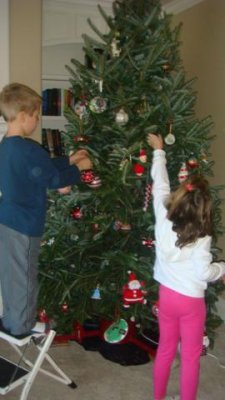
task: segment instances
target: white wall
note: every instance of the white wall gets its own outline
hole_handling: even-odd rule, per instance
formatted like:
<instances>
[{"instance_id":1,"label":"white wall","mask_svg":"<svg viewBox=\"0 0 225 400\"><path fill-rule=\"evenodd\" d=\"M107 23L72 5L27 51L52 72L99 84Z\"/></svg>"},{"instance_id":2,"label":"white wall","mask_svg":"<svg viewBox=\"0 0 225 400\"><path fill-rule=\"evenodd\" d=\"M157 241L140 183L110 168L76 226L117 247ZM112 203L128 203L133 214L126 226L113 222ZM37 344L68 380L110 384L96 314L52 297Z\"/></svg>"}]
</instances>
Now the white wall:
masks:
<instances>
[{"instance_id":1,"label":"white wall","mask_svg":"<svg viewBox=\"0 0 225 400\"><path fill-rule=\"evenodd\" d=\"M0 91L9 81L9 7L8 0L1 0L0 3L0 33L1 37L0 44ZM0 141L6 130L6 125L3 119L3 118L0 117Z\"/></svg>"},{"instance_id":2,"label":"white wall","mask_svg":"<svg viewBox=\"0 0 225 400\"><path fill-rule=\"evenodd\" d=\"M60 45L44 46L42 54L42 76L49 75L61 75L59 76L69 75L68 71L66 70L65 65L70 65L70 61L73 57L83 63L84 55L82 49L83 44L79 43L73 44L66 44Z\"/></svg>"}]
</instances>

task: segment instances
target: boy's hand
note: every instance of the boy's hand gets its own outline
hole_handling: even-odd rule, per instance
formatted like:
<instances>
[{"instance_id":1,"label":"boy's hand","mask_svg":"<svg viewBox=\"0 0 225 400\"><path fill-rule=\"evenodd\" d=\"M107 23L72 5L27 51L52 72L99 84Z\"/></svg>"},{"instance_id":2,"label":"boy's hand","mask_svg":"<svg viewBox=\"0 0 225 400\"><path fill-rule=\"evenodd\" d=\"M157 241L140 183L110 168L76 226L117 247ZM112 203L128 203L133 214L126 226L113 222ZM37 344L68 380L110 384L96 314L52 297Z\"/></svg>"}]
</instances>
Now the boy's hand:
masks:
<instances>
[{"instance_id":1,"label":"boy's hand","mask_svg":"<svg viewBox=\"0 0 225 400\"><path fill-rule=\"evenodd\" d=\"M224 275L220 278L222 282L224 285L225 283L225 275Z\"/></svg>"},{"instance_id":2,"label":"boy's hand","mask_svg":"<svg viewBox=\"0 0 225 400\"><path fill-rule=\"evenodd\" d=\"M80 169L78 170L92 169L92 162L89 157L89 153L84 149L81 149L74 153L69 157L70 163L70 165L74 165L74 164Z\"/></svg>"},{"instance_id":3,"label":"boy's hand","mask_svg":"<svg viewBox=\"0 0 225 400\"><path fill-rule=\"evenodd\" d=\"M161 135L158 135L149 133L147 136L147 142L151 148L152 147L154 150L159 149L163 149L163 140Z\"/></svg>"},{"instance_id":4,"label":"boy's hand","mask_svg":"<svg viewBox=\"0 0 225 400\"><path fill-rule=\"evenodd\" d=\"M78 162L85 157L89 156L88 155L88 153L85 149L81 149L77 151L70 155L69 159L70 161L70 165L76 164Z\"/></svg>"}]
</instances>

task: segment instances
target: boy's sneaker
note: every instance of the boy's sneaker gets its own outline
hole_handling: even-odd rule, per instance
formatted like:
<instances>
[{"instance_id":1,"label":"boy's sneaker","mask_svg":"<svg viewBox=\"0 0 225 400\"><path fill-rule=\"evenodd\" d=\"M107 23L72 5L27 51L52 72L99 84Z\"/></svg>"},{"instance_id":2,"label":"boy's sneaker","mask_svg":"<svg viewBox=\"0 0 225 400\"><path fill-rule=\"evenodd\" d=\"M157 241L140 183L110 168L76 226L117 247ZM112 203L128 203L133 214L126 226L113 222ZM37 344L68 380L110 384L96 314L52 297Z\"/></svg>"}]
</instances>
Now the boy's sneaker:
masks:
<instances>
[{"instance_id":1,"label":"boy's sneaker","mask_svg":"<svg viewBox=\"0 0 225 400\"><path fill-rule=\"evenodd\" d=\"M2 319L0 319L0 331L2 332L10 335L10 331L4 327L3 322L2 324Z\"/></svg>"},{"instance_id":2,"label":"boy's sneaker","mask_svg":"<svg viewBox=\"0 0 225 400\"><path fill-rule=\"evenodd\" d=\"M31 330L31 334L34 333L40 333L45 334L43 333L48 333L51 328L51 324L49 323L40 322L36 322L36 324L34 326Z\"/></svg>"}]
</instances>

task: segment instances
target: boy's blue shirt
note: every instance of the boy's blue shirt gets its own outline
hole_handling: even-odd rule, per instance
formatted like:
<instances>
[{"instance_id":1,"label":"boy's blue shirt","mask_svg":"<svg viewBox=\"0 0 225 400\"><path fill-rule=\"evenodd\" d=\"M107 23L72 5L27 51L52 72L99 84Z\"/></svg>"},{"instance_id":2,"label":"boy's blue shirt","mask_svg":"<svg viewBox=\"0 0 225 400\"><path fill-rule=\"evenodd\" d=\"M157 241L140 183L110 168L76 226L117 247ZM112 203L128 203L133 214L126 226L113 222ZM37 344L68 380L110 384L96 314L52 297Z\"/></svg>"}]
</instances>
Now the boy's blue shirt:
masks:
<instances>
[{"instance_id":1,"label":"boy's blue shirt","mask_svg":"<svg viewBox=\"0 0 225 400\"><path fill-rule=\"evenodd\" d=\"M47 202L47 189L55 189L79 183L80 181L80 170L75 166L70 166L68 157L59 157L52 160L46 151L36 142L29 139L25 139L20 136L11 136L3 138L0 144L0 223L23 234L30 236L41 236L44 230Z\"/></svg>"}]
</instances>

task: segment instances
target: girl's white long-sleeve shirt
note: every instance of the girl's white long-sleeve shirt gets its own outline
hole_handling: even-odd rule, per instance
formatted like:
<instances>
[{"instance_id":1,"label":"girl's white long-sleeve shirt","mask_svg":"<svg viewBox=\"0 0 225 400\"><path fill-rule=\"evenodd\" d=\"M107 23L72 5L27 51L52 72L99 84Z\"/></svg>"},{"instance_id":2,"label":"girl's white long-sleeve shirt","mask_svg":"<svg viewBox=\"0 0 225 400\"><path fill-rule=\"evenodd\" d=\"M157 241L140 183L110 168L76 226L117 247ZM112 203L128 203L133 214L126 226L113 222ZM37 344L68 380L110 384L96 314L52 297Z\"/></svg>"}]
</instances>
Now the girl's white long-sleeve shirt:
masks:
<instances>
[{"instance_id":1,"label":"girl's white long-sleeve shirt","mask_svg":"<svg viewBox=\"0 0 225 400\"><path fill-rule=\"evenodd\" d=\"M153 180L153 203L156 221L155 226L156 252L156 258L154 268L154 279L165 286L182 294L193 297L204 297L204 292L207 287L207 282L211 282L216 280L225 274L225 262L212 262L212 256L210 251L212 238L209 236L202 237L192 244L180 248L176 245L177 235L172 228L172 222L167 219L167 210L164 205L166 200L170 193L170 187L166 165L166 156L163 150L158 149L153 151L153 160L151 173Z\"/></svg>"}]
</instances>

